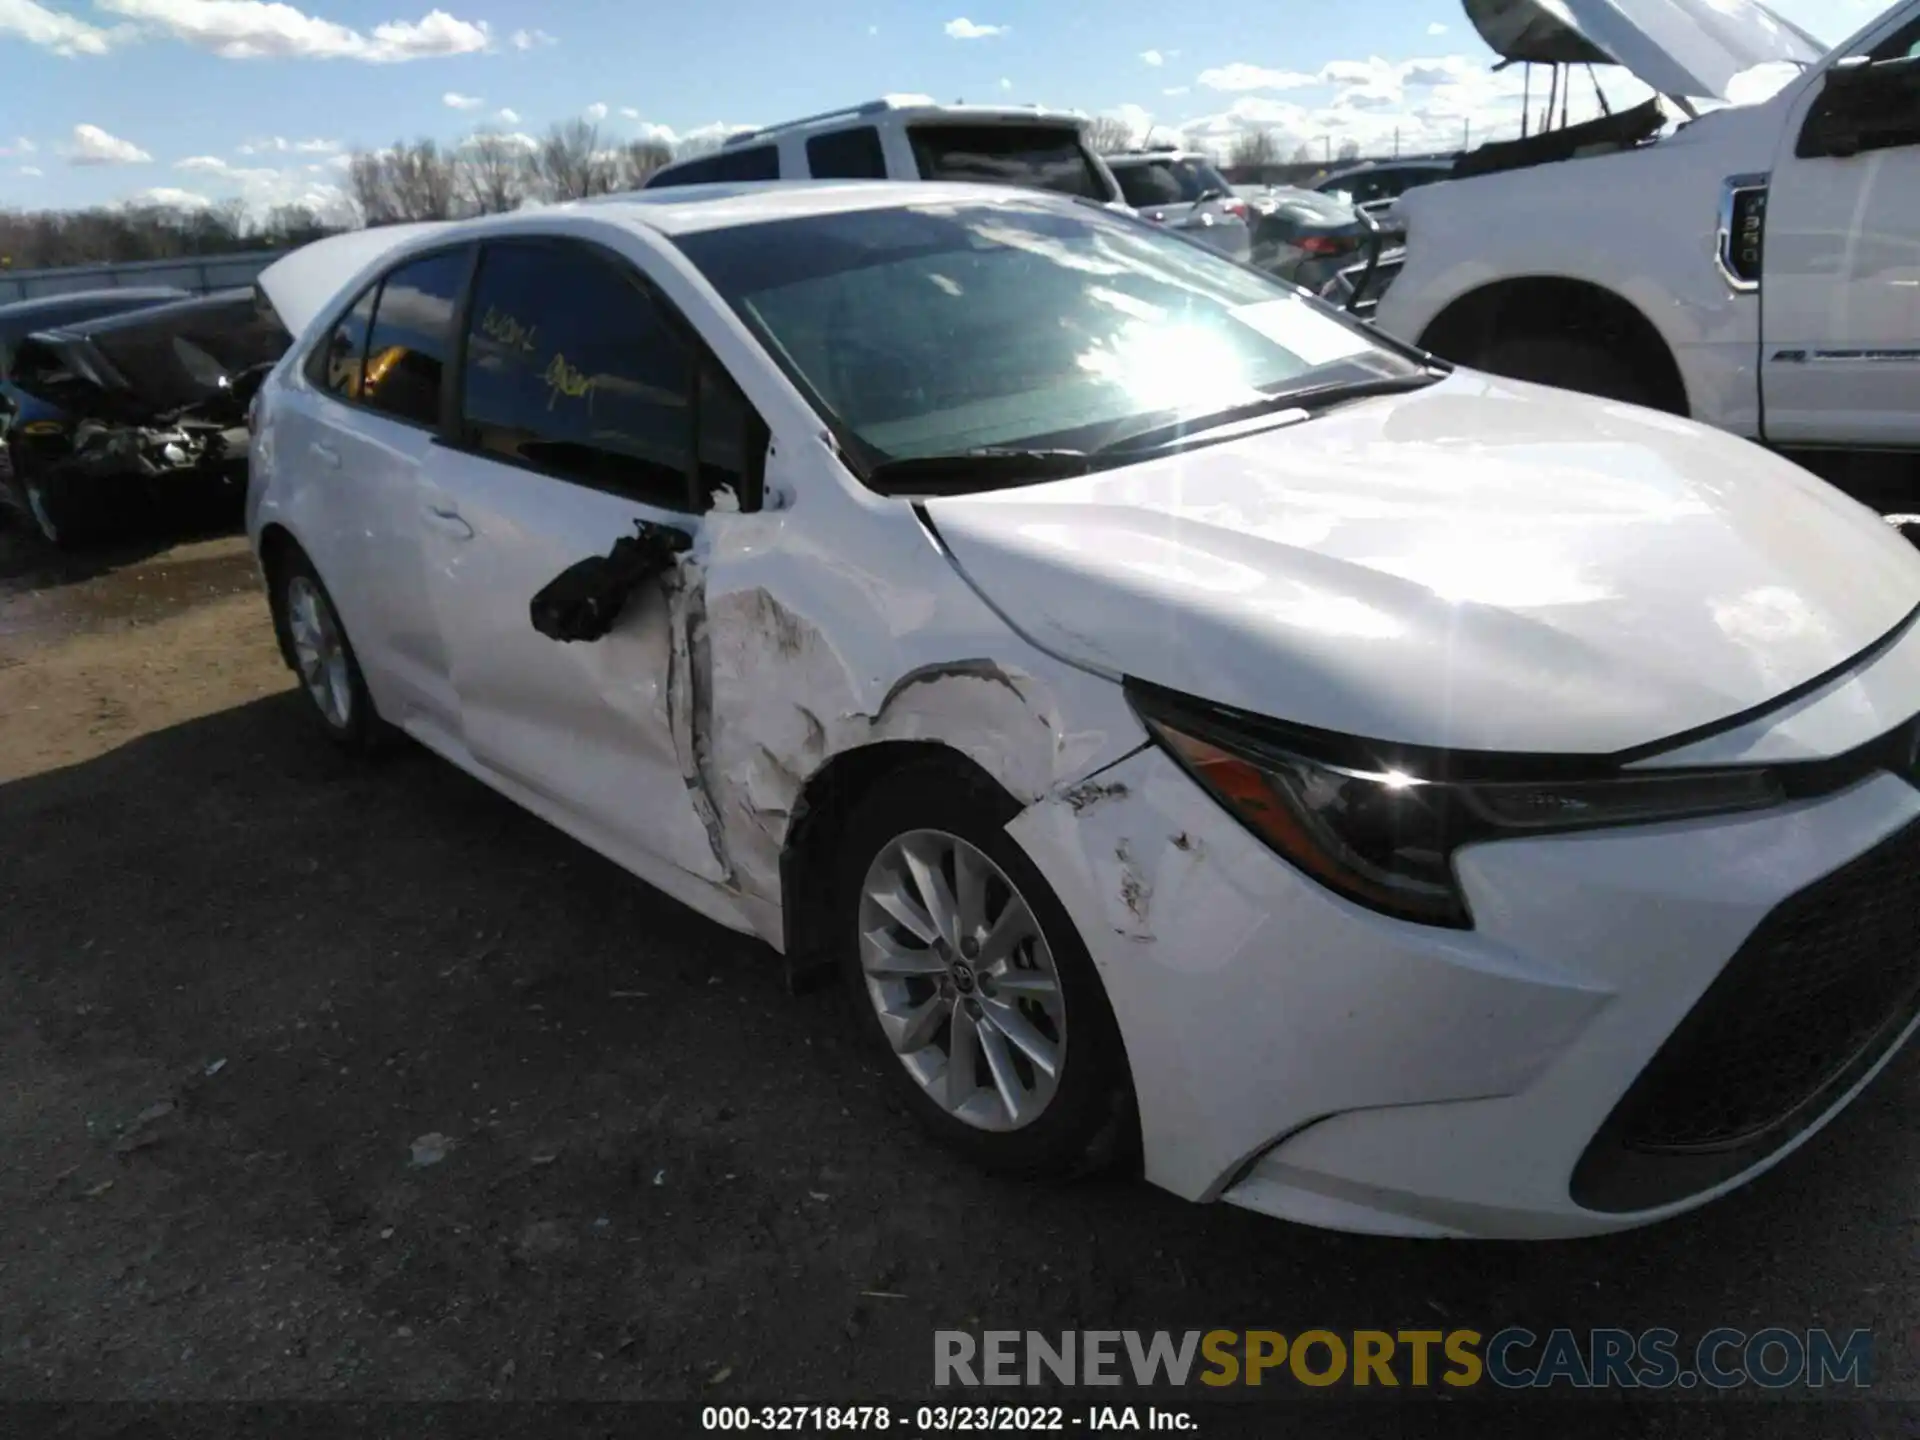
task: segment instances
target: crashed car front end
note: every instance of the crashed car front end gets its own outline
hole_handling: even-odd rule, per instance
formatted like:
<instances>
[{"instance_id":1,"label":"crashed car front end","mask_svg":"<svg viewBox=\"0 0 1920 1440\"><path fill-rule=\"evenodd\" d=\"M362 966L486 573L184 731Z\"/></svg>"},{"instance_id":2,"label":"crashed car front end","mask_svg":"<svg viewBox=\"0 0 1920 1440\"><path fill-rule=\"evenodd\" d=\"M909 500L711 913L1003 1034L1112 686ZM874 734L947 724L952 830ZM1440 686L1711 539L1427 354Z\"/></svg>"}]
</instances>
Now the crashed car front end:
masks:
<instances>
[{"instance_id":1,"label":"crashed car front end","mask_svg":"<svg viewBox=\"0 0 1920 1440\"><path fill-rule=\"evenodd\" d=\"M10 378L17 408L8 437L10 497L47 541L64 545L122 518L135 508L238 499L245 492L247 440L245 407L253 388L291 341L283 325L251 291L236 291L31 335L17 348Z\"/></svg>"}]
</instances>

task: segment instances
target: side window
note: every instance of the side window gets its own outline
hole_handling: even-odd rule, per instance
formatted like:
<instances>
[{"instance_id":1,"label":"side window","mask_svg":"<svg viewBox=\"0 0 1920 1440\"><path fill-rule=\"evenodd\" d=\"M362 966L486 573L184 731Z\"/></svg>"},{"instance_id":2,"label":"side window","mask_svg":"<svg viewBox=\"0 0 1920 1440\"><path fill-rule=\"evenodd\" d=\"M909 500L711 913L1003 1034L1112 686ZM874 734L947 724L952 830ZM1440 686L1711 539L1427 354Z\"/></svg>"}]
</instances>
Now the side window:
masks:
<instances>
[{"instance_id":1,"label":"side window","mask_svg":"<svg viewBox=\"0 0 1920 1440\"><path fill-rule=\"evenodd\" d=\"M430 255L403 265L385 277L369 334L360 398L367 407L407 422L434 428L439 423L442 380L452 348L452 319L471 258L463 249Z\"/></svg>"},{"instance_id":2,"label":"side window","mask_svg":"<svg viewBox=\"0 0 1920 1440\"><path fill-rule=\"evenodd\" d=\"M323 344L316 347L308 363L308 379L317 387L345 400L358 401L367 343L378 287L377 283L367 289L334 327Z\"/></svg>"},{"instance_id":3,"label":"side window","mask_svg":"<svg viewBox=\"0 0 1920 1440\"><path fill-rule=\"evenodd\" d=\"M777 148L771 144L717 152L656 173L644 188L657 188L718 182L741 182L780 179Z\"/></svg>"},{"instance_id":4,"label":"side window","mask_svg":"<svg viewBox=\"0 0 1920 1440\"><path fill-rule=\"evenodd\" d=\"M861 126L813 136L806 141L808 169L812 178L887 179L886 165L878 130L872 126Z\"/></svg>"},{"instance_id":5,"label":"side window","mask_svg":"<svg viewBox=\"0 0 1920 1440\"><path fill-rule=\"evenodd\" d=\"M461 420L463 439L472 449L674 510L691 508L693 498L693 360L688 343L661 310L640 278L594 252L567 244L502 242L485 247L471 305Z\"/></svg>"},{"instance_id":6,"label":"side window","mask_svg":"<svg viewBox=\"0 0 1920 1440\"><path fill-rule=\"evenodd\" d=\"M1903 28L1871 52L1870 59L1875 62L1892 61L1920 58L1920 21Z\"/></svg>"}]
</instances>

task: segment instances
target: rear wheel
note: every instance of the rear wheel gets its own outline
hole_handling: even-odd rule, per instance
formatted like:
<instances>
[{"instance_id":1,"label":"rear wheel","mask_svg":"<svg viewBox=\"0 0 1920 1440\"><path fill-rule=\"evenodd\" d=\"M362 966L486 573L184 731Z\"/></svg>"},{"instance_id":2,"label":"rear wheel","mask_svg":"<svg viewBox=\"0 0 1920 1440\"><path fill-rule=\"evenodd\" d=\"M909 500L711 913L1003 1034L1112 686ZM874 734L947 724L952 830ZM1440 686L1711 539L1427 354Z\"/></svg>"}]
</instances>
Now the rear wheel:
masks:
<instances>
[{"instance_id":1,"label":"rear wheel","mask_svg":"<svg viewBox=\"0 0 1920 1440\"><path fill-rule=\"evenodd\" d=\"M1643 406L1657 407L1658 399L1653 387L1636 371L1629 359L1592 341L1553 336L1518 336L1494 341L1473 363L1474 367L1493 374Z\"/></svg>"},{"instance_id":2,"label":"rear wheel","mask_svg":"<svg viewBox=\"0 0 1920 1440\"><path fill-rule=\"evenodd\" d=\"M1105 1167L1129 1144L1136 1130L1121 1037L1091 959L1051 887L1004 830L1012 803L980 786L964 785L939 766L895 775L856 809L842 838L836 913L851 1004L897 1094L932 1136L987 1169L1034 1177L1067 1177Z\"/></svg>"},{"instance_id":3,"label":"rear wheel","mask_svg":"<svg viewBox=\"0 0 1920 1440\"><path fill-rule=\"evenodd\" d=\"M328 737L346 749L363 752L375 749L386 736L386 726L376 714L355 654L329 594L305 555L289 550L274 565L273 613L285 653L299 678L313 714Z\"/></svg>"}]
</instances>

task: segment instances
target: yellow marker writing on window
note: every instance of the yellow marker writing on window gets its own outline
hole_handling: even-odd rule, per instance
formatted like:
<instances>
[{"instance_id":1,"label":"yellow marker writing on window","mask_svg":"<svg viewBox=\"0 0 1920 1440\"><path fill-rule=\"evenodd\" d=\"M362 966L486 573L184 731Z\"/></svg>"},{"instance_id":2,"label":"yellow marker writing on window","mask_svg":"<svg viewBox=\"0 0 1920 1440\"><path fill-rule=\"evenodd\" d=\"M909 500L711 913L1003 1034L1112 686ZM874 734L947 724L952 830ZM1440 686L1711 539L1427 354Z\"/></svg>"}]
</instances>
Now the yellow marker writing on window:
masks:
<instances>
[{"instance_id":1,"label":"yellow marker writing on window","mask_svg":"<svg viewBox=\"0 0 1920 1440\"><path fill-rule=\"evenodd\" d=\"M594 380L583 371L571 365L562 354L556 353L546 368L543 378L549 387L548 410L553 409L558 398L563 395L569 398L578 399L589 396L594 386Z\"/></svg>"}]
</instances>

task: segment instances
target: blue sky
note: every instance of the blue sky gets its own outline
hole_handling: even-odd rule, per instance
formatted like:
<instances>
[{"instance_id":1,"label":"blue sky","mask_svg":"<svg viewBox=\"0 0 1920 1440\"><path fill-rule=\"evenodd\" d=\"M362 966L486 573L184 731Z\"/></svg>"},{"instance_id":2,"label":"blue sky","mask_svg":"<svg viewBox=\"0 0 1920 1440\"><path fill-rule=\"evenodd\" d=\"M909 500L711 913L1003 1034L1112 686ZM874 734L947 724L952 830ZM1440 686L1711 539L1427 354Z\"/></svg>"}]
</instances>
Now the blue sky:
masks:
<instances>
[{"instance_id":1,"label":"blue sky","mask_svg":"<svg viewBox=\"0 0 1920 1440\"><path fill-rule=\"evenodd\" d=\"M1222 144L1244 128L1275 128L1290 144L1383 146L1455 144L1470 124L1481 137L1517 122L1517 75L1491 76L1490 58L1453 0L1213 0L1178 7L1159 0L1109 0L1097 7L1014 0L738 0L672 6L589 0L0 0L0 207L108 203L144 195L336 205L347 152L423 135L452 141L480 126L530 134L584 113L612 139L650 133L670 138L780 119L890 92L922 92L943 100L1035 102L1179 129L1191 138ZM1844 38L1881 8L1881 0L1773 0L1777 9L1828 41ZM1610 81L1618 98L1638 98L1630 82Z\"/></svg>"}]
</instances>

